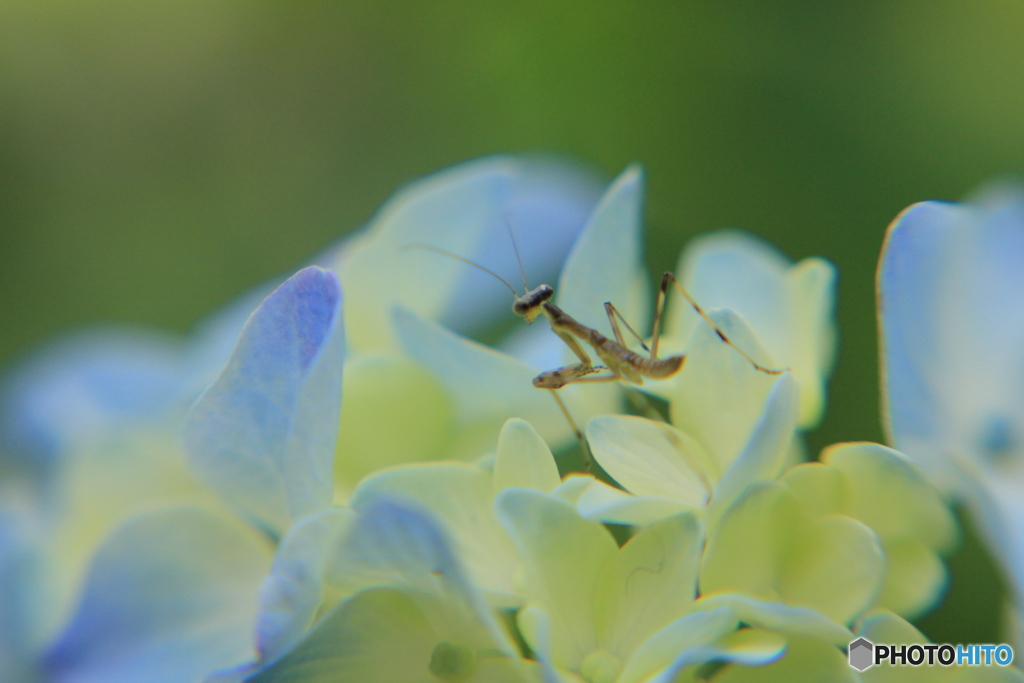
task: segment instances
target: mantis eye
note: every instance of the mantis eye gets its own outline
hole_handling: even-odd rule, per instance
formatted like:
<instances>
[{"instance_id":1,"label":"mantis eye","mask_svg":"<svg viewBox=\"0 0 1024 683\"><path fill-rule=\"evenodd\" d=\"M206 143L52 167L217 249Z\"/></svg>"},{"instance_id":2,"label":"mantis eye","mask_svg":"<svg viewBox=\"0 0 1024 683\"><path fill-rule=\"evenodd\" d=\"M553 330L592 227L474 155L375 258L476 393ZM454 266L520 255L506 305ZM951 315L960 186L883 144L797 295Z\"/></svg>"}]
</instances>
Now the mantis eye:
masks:
<instances>
[{"instance_id":1,"label":"mantis eye","mask_svg":"<svg viewBox=\"0 0 1024 683\"><path fill-rule=\"evenodd\" d=\"M513 304L512 309L514 313L518 316L525 316L529 312L530 308L530 304L526 302L521 299L517 299Z\"/></svg>"}]
</instances>

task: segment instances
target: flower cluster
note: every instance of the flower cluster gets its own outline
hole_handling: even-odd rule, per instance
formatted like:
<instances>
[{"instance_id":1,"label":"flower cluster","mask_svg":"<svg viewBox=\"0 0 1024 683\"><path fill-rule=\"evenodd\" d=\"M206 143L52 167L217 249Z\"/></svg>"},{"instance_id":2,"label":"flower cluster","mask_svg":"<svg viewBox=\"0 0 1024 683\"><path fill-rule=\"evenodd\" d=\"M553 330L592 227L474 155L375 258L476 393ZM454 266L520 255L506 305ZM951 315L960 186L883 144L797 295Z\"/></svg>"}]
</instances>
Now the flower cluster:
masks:
<instances>
[{"instance_id":1,"label":"flower cluster","mask_svg":"<svg viewBox=\"0 0 1024 683\"><path fill-rule=\"evenodd\" d=\"M0 496L0 679L15 681L300 681L624 683L691 681L905 681L906 671L880 666L861 674L849 666L844 648L858 636L889 643L925 642L908 621L935 606L947 582L942 555L956 543L957 527L943 497L911 458L878 443L837 444L809 463L801 434L821 421L834 350L833 267L819 258L793 264L765 244L741 233L723 232L696 240L681 258L676 273L710 318L673 297L661 325L660 354L686 354L679 374L638 387L583 382L558 390L600 470L573 472L562 455L577 448L573 428L550 395L530 385L535 374L577 359L545 324L493 334L509 294L486 273L415 245L425 245L495 267L513 225L527 268L558 275L557 304L584 325L616 338L603 302L612 301L636 331L651 327L651 287L640 263L643 177L630 167L602 193L581 170L544 160L495 158L465 164L414 184L391 199L367 227L277 286L272 285L217 317L188 343L122 333L47 351L8 381ZM888 362L895 442L915 456L924 438L910 427L923 408L891 372L910 363L919 331L902 325L909 303L886 305L886 333L899 341ZM1024 681L1015 668L930 668L913 671L927 681ZM883 260L883 302L906 287ZM636 340L637 354L656 346Z\"/></svg>"}]
</instances>

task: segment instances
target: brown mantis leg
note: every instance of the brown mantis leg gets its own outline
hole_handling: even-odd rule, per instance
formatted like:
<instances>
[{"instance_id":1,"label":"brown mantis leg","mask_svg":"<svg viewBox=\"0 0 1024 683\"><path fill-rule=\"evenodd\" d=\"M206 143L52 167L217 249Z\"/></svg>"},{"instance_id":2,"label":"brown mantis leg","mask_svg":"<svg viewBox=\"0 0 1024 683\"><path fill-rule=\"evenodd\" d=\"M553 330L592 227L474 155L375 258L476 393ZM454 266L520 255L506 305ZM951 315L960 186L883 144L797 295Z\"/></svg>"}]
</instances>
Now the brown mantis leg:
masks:
<instances>
[{"instance_id":1,"label":"brown mantis leg","mask_svg":"<svg viewBox=\"0 0 1024 683\"><path fill-rule=\"evenodd\" d=\"M671 272L666 272L663 276L658 296L652 335L651 356L652 360L656 359L659 341L660 325L668 286L671 283L701 317L715 332L721 340L731 347L745 359L757 370L768 374L777 375L787 371L783 369L770 369L759 364L746 352L730 340L720 328L682 286Z\"/></svg>"}]
</instances>

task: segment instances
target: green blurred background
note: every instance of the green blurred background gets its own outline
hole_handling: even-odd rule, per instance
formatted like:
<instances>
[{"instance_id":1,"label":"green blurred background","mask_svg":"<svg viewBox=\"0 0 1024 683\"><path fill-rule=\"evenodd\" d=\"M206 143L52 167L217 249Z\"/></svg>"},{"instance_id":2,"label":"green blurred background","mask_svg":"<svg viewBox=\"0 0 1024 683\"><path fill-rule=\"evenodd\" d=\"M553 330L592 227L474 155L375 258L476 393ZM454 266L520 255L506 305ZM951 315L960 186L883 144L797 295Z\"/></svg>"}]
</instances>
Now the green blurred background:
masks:
<instances>
[{"instance_id":1,"label":"green blurred background","mask_svg":"<svg viewBox=\"0 0 1024 683\"><path fill-rule=\"evenodd\" d=\"M648 171L648 256L653 269L669 269L689 236L719 227L741 227L767 238L793 258L822 254L839 265L841 345L827 419L810 438L814 448L839 440L879 440L873 273L885 226L905 205L927 198L960 198L988 177L1021 171L1024 159L1024 4L1007 0L876 2L595 2L443 3L150 0L140 2L1 0L0 16L0 366L9 363L41 341L75 326L126 320L185 332L202 316L268 276L288 272L326 244L358 225L401 183L453 163L495 151L548 150L569 154L611 176L635 160ZM994 642L998 636L1000 578L970 537L952 562L955 582L947 604L921 624L939 642Z\"/></svg>"}]
</instances>

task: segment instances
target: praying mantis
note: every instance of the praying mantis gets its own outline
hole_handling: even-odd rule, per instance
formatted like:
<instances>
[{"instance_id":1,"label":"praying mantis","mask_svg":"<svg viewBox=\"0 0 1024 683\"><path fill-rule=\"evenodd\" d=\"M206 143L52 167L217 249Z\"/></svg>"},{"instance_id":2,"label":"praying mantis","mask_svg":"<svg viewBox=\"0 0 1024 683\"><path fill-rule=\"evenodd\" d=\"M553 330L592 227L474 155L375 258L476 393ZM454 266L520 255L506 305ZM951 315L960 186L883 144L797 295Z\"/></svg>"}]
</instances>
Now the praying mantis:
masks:
<instances>
[{"instance_id":1,"label":"praying mantis","mask_svg":"<svg viewBox=\"0 0 1024 683\"><path fill-rule=\"evenodd\" d=\"M421 248L445 255L477 268L493 276L505 285L515 298L511 308L514 314L532 323L541 315L547 318L553 331L578 358L579 362L543 372L532 379L533 387L550 390L581 443L586 442L556 390L574 383L624 382L636 386L642 385L644 379L660 380L670 378L680 371L686 359L686 353L659 358L658 353L662 318L670 284L685 299L725 344L729 345L758 371L773 375L782 374L785 370L766 368L755 361L748 353L731 341L728 337L678 281L673 273L665 272L662 277L656 304L650 347L611 302L605 302L604 307L615 338L611 339L595 329L581 323L553 303L555 292L551 286L544 284L532 289L528 286L514 235L509 232L523 278L524 294L520 295L506 280L484 266L450 252L425 244L411 244L404 248ZM620 324L637 340L646 353L646 357L629 349ZM586 348L591 348L602 364L595 364Z\"/></svg>"}]
</instances>

